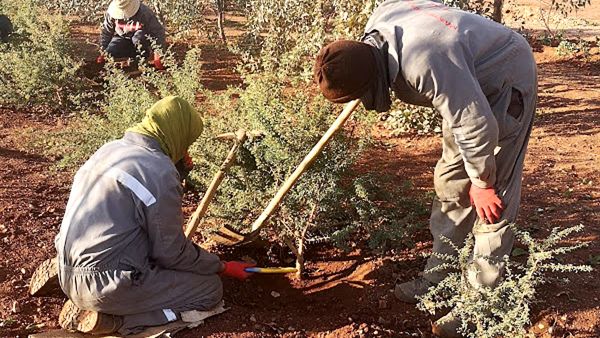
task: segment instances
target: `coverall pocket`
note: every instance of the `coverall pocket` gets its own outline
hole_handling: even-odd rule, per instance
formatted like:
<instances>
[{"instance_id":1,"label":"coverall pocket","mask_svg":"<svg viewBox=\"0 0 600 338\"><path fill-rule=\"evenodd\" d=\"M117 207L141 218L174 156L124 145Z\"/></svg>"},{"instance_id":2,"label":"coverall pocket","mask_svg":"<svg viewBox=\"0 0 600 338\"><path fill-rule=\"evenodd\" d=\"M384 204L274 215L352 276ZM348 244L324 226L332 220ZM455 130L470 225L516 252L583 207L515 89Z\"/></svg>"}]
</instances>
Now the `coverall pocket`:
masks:
<instances>
[{"instance_id":1,"label":"coverall pocket","mask_svg":"<svg viewBox=\"0 0 600 338\"><path fill-rule=\"evenodd\" d=\"M522 126L522 120L524 109L522 93L515 88L512 88L510 101L503 120L499 120L499 141L500 145L505 144L515 136L517 136Z\"/></svg>"}]
</instances>

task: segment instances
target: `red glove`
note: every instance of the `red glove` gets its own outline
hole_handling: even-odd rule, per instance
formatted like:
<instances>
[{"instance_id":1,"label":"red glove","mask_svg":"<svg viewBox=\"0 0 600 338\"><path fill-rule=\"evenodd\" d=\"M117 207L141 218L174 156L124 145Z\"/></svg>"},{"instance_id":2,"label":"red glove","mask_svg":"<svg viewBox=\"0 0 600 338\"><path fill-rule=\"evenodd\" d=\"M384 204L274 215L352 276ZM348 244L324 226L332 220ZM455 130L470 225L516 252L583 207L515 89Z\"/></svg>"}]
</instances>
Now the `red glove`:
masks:
<instances>
[{"instance_id":1,"label":"red glove","mask_svg":"<svg viewBox=\"0 0 600 338\"><path fill-rule=\"evenodd\" d=\"M188 152L186 152L182 160L183 161L184 169L188 171L188 172L192 170L194 168L194 164L192 159Z\"/></svg>"},{"instance_id":2,"label":"red glove","mask_svg":"<svg viewBox=\"0 0 600 338\"><path fill-rule=\"evenodd\" d=\"M153 62L154 67L159 70L164 70L165 68L162 63L160 55L156 53L154 53Z\"/></svg>"},{"instance_id":3,"label":"red glove","mask_svg":"<svg viewBox=\"0 0 600 338\"><path fill-rule=\"evenodd\" d=\"M238 261L224 261L224 270L220 273L224 276L235 278L239 280L244 280L248 278L253 273L249 273L244 270L246 268L255 266L255 264Z\"/></svg>"},{"instance_id":4,"label":"red glove","mask_svg":"<svg viewBox=\"0 0 600 338\"><path fill-rule=\"evenodd\" d=\"M472 184L469 193L471 203L476 209L477 215L488 223L495 223L498 219L499 221L503 208L502 202L497 195L493 187L485 188L480 188Z\"/></svg>"},{"instance_id":5,"label":"red glove","mask_svg":"<svg viewBox=\"0 0 600 338\"><path fill-rule=\"evenodd\" d=\"M96 60L96 63L99 64L104 64L105 62L105 60L104 55L99 55Z\"/></svg>"}]
</instances>

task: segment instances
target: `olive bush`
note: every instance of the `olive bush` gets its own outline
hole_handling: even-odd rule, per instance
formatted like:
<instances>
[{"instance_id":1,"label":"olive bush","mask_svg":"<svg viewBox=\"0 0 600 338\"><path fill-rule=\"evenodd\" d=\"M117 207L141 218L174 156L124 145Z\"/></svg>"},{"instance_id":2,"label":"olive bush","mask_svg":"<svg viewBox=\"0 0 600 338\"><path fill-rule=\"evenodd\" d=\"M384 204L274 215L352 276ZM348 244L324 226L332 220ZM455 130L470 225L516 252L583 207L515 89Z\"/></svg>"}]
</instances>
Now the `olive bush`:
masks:
<instances>
[{"instance_id":1,"label":"olive bush","mask_svg":"<svg viewBox=\"0 0 600 338\"><path fill-rule=\"evenodd\" d=\"M44 147L46 154L60 157L59 166L70 168L81 164L96 150L104 143L121 137L126 129L141 121L145 111L161 98L170 95L178 95L194 105L196 94L200 88L200 51L196 49L189 50L182 65L177 65L171 52L167 51L163 58L163 63L168 69L164 71L157 71L153 68L145 65L143 59L140 64L141 75L133 77L125 72L115 63L110 58L105 66L105 82L101 91L87 93L86 99L79 108L79 114L63 129L42 135L34 142Z\"/></svg>"},{"instance_id":2,"label":"olive bush","mask_svg":"<svg viewBox=\"0 0 600 338\"><path fill-rule=\"evenodd\" d=\"M215 139L215 135L235 131L240 128L249 131L260 131L264 136L248 140L237 154L238 164L231 169L210 207L205 235L221 225L227 224L245 232L249 232L251 224L258 216L284 181L329 127L339 110L320 96L316 96L306 87L289 88L275 75L263 73L247 78L246 88L232 89L226 93L209 95L204 107L206 111L218 112L218 116L206 116L205 121L205 132L190 151L198 167L192 174L192 178L202 190L206 189L231 145ZM357 175L354 169L357 159L364 155L369 143L364 115L358 114L347 129L337 134L323 152L287 195L276 215L270 219L270 236L289 246L298 259L298 267L302 270L303 254L306 244L319 239L332 241L342 247L347 247L357 233L367 239L372 249L383 250L406 244L406 232L416 225L425 210L419 203L400 196L404 191L393 190L384 194L381 188L384 184L382 175Z\"/></svg>"},{"instance_id":3,"label":"olive bush","mask_svg":"<svg viewBox=\"0 0 600 338\"><path fill-rule=\"evenodd\" d=\"M467 337L524 337L530 321L531 305L536 297L536 288L549 279L548 272L572 273L591 272L592 268L586 265L574 265L557 261L558 257L585 246L587 243L564 246L559 245L569 236L584 229L582 224L564 229L554 228L546 238L535 239L527 232L512 226L518 240L528 250L518 249L528 256L525 263L510 261L508 256L504 258L506 274L497 287L473 287L464 276L473 268L471 259L474 241L471 234L462 248L455 247L457 255L435 255L447 263L434 269L458 268L459 272L452 273L421 298L419 305L420 309L434 314L439 311L450 310L454 317L461 321L460 332ZM512 255L519 253L516 248ZM450 244L454 246L450 240L444 239Z\"/></svg>"},{"instance_id":4,"label":"olive bush","mask_svg":"<svg viewBox=\"0 0 600 338\"><path fill-rule=\"evenodd\" d=\"M73 47L70 42L67 22L61 16L52 14L35 5L31 0L17 2L5 0L0 0L0 13L6 14L14 24L14 31L6 43L0 43L0 78L0 104L20 106L35 104L42 104L54 109L63 109L71 104L71 96L76 95L81 88L82 82L76 78L82 62L73 56Z\"/></svg>"}]
</instances>

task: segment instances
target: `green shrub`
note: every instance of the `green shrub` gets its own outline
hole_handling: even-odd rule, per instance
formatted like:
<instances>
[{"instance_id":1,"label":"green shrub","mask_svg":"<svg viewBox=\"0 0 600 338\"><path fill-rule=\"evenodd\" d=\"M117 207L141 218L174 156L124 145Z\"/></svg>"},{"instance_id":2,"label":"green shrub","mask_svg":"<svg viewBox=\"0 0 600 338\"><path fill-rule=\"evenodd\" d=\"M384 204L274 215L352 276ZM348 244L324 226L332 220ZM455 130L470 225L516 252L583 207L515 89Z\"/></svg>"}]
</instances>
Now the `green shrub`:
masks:
<instances>
[{"instance_id":1,"label":"green shrub","mask_svg":"<svg viewBox=\"0 0 600 338\"><path fill-rule=\"evenodd\" d=\"M564 57L573 57L579 55L584 58L588 58L590 55L590 43L581 39L577 42L573 42L566 40L561 40L556 49L557 55Z\"/></svg>"},{"instance_id":2,"label":"green shrub","mask_svg":"<svg viewBox=\"0 0 600 338\"><path fill-rule=\"evenodd\" d=\"M384 126L388 129L392 130L392 135L398 135L409 132L415 132L419 134L441 133L442 119L440 114L432 108L423 107L406 104L398 100L395 100L391 110L383 115L384 122Z\"/></svg>"},{"instance_id":3,"label":"green shrub","mask_svg":"<svg viewBox=\"0 0 600 338\"><path fill-rule=\"evenodd\" d=\"M14 24L14 32L11 36L9 42L0 44L0 80L0 104L20 106L35 104L41 104L53 109L62 109L72 104L72 96L77 94L82 86L82 81L76 77L82 61L76 60L73 56L68 25L61 16L51 14L34 5L31 0L17 2L5 0L0 0L0 12L8 15Z\"/></svg>"},{"instance_id":4,"label":"green shrub","mask_svg":"<svg viewBox=\"0 0 600 338\"><path fill-rule=\"evenodd\" d=\"M348 227L337 231L332 235L337 245L343 247L350 234L348 229L359 231L366 240L370 248L379 252L400 247L412 246L414 244L409 240L411 231L422 227L422 217L429 213L429 208L420 199L407 194L412 187L412 183L408 180L402 185L398 185L394 177L377 173L368 173L355 179L353 183L353 195L349 198L357 216Z\"/></svg>"},{"instance_id":5,"label":"green shrub","mask_svg":"<svg viewBox=\"0 0 600 338\"><path fill-rule=\"evenodd\" d=\"M457 257L446 255L436 255L448 263L437 268L441 270L450 267L460 267L460 272L452 273L423 296L419 304L420 309L434 314L438 311L445 309L451 310L453 315L462 322L461 331L465 336L489 338L500 337L523 337L526 333L526 328L530 323L530 304L535 300L537 287L548 280L547 272L575 273L593 271L590 266L561 263L557 260L558 256L585 246L587 243L568 246L559 246L560 242L571 234L582 230L584 226L580 225L561 230L556 228L545 238L540 240L534 239L525 231L512 227L518 240L527 247L527 261L523 264L505 258L506 273L503 280L494 288L485 287L475 288L464 277L472 267L471 259L474 241L472 235L468 238L463 248L456 248L458 253Z\"/></svg>"},{"instance_id":6,"label":"green shrub","mask_svg":"<svg viewBox=\"0 0 600 338\"><path fill-rule=\"evenodd\" d=\"M212 139L215 134L233 132L240 128L264 132L265 136L259 139L248 141L238 155L240 165L232 168L227 180L222 183L215 204L211 208L212 215L241 229L247 228L251 222L264 208L279 186L296 167L337 116L333 106L321 98L308 95L302 90L295 91L287 90L273 77L263 75L253 77L245 90L238 89L222 95L215 95L209 98L209 110L219 111L219 116L206 117L205 131L200 142L196 142L192 152L200 167L195 177L205 187L211 179L209 173L214 173L231 145ZM316 214L312 218L315 223L333 207L340 204L340 179L347 172L361 152L362 146L359 141L342 132L337 134L318 159L287 196L277 218L272 219L281 238L293 236L297 228L305 225L313 208L317 208ZM230 95L240 96L231 102Z\"/></svg>"},{"instance_id":7,"label":"green shrub","mask_svg":"<svg viewBox=\"0 0 600 338\"><path fill-rule=\"evenodd\" d=\"M161 98L170 95L179 95L194 105L196 94L200 87L200 53L198 49L193 49L188 52L182 65L178 67L170 51L163 56L163 63L168 69L164 71L157 71L145 64L144 59L140 63L141 75L133 77L122 70L110 59L105 66L105 81L103 89L98 95L87 93L86 104L80 107L80 115L72 120L64 129L53 132L38 139L35 143L42 144L47 154L61 157L59 167L72 167L79 165L104 143L121 137L126 129L134 125L142 119L146 110L154 103Z\"/></svg>"},{"instance_id":8,"label":"green shrub","mask_svg":"<svg viewBox=\"0 0 600 338\"><path fill-rule=\"evenodd\" d=\"M238 165L233 167L221 185L209 210L207 226L202 231L207 234L223 223L248 233L251 224L263 210L280 186L329 127L341 109L329 103L321 96L316 96L306 87L287 88L277 77L262 73L247 79L246 89L232 89L227 93L209 96L207 111L218 111L218 116L207 116L205 120L205 133L190 151L198 167L191 176L203 190L207 187L231 145L214 139L215 135L240 129L262 131L264 136L246 142L238 154ZM359 112L349 124L351 128L337 134L323 152L287 195L276 215L270 219L269 235L288 245L297 256L301 270L303 259L303 250L307 242L325 238L345 248L355 233L369 240L371 248L381 250L406 244L405 233L417 223L417 217L423 214L424 209L419 203L398 196L405 191L393 190L383 194L384 177L375 174L357 175L354 170L357 159L364 155L363 151L369 144L364 116Z\"/></svg>"}]
</instances>

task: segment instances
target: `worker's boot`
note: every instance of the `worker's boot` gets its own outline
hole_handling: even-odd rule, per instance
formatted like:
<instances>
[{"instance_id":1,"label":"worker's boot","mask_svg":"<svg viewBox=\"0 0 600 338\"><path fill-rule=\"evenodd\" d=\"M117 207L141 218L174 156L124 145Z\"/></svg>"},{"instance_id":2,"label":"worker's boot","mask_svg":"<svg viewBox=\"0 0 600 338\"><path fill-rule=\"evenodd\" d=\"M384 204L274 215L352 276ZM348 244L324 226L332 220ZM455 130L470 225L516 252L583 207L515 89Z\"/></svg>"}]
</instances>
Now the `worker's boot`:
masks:
<instances>
[{"instance_id":1,"label":"worker's boot","mask_svg":"<svg viewBox=\"0 0 600 338\"><path fill-rule=\"evenodd\" d=\"M443 317L432 323L432 333L436 336L442 338L460 338L465 337L459 333L459 329L461 325L460 320L452 315L452 313L449 313Z\"/></svg>"},{"instance_id":2,"label":"worker's boot","mask_svg":"<svg viewBox=\"0 0 600 338\"><path fill-rule=\"evenodd\" d=\"M76 331L89 334L108 334L116 332L123 325L123 320L121 316L111 315L89 310L82 310L69 300L64 304L59 317L59 324L63 329L71 331Z\"/></svg>"},{"instance_id":3,"label":"worker's boot","mask_svg":"<svg viewBox=\"0 0 600 338\"><path fill-rule=\"evenodd\" d=\"M428 289L432 286L434 286L434 284L422 277L419 277L408 282L400 283L397 280L394 290L394 294L400 301L414 304L418 302L417 297L421 296L427 293Z\"/></svg>"}]
</instances>

